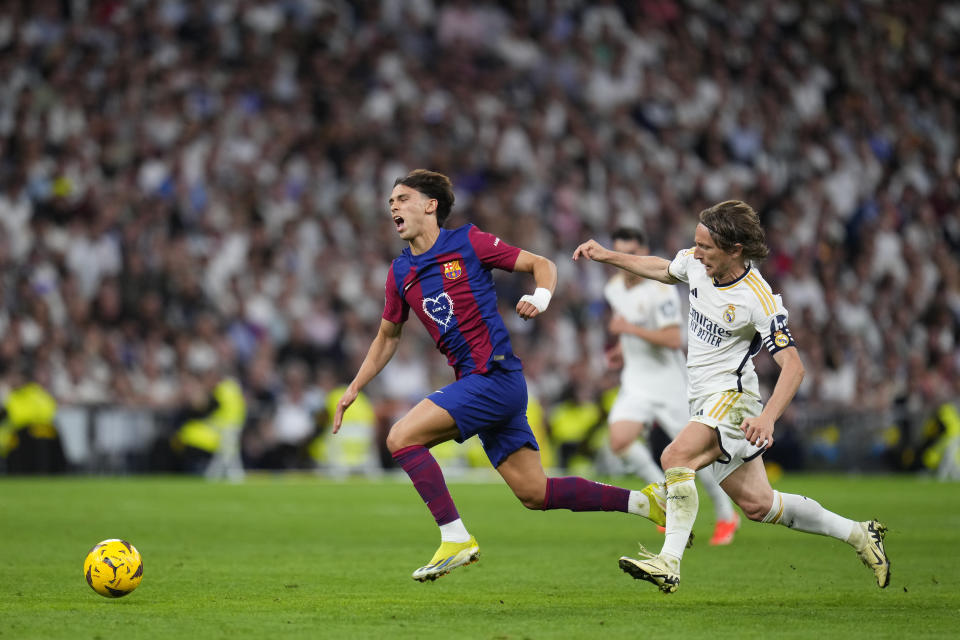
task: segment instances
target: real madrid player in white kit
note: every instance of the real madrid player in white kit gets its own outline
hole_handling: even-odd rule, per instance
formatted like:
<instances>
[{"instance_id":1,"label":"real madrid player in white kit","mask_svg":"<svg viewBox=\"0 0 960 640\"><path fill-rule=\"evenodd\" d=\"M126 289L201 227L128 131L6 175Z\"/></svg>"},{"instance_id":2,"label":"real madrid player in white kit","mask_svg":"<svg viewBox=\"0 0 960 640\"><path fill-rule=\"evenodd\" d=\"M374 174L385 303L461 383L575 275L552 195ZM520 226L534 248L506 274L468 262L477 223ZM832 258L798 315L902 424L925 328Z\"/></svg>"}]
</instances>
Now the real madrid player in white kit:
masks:
<instances>
[{"instance_id":1,"label":"real madrid player in white kit","mask_svg":"<svg viewBox=\"0 0 960 640\"><path fill-rule=\"evenodd\" d=\"M655 256L637 256L608 250L592 239L576 248L573 259L583 256L618 267L640 276L668 284L689 283L688 363L690 422L664 451L660 460L667 473L666 537L661 552L639 558L621 557L620 567L635 578L651 581L664 593L676 592L680 579L679 564L698 511L698 498L694 481L694 471L711 464L721 486L750 520L784 525L792 529L834 537L853 546L863 563L871 568L881 589L889 584L890 566L883 543L886 527L876 520L857 522L832 513L810 498L772 490L760 455L774 443L774 422L782 415L799 386L805 371L788 328L788 313L754 265L769 254L756 211L741 201L724 201L701 212L695 234L695 247L680 251L672 262ZM760 401L759 383L750 359L765 346L782 370L765 407Z\"/></svg>"},{"instance_id":2,"label":"real madrid player in white kit","mask_svg":"<svg viewBox=\"0 0 960 640\"><path fill-rule=\"evenodd\" d=\"M622 362L620 387L608 417L611 451L622 460L628 469L651 483L664 483L664 473L647 448L638 438L647 433L655 420L672 439L677 437L687 423L689 415L686 394L686 364L683 354L683 316L677 288L619 270L605 285L604 295L613 312L608 329L619 338L614 352ZM710 545L724 545L732 542L739 520L730 500L720 487L711 469L705 468L696 472L714 507L716 522ZM614 251L643 256L649 252L643 232L635 228L621 227L612 234Z\"/></svg>"}]
</instances>

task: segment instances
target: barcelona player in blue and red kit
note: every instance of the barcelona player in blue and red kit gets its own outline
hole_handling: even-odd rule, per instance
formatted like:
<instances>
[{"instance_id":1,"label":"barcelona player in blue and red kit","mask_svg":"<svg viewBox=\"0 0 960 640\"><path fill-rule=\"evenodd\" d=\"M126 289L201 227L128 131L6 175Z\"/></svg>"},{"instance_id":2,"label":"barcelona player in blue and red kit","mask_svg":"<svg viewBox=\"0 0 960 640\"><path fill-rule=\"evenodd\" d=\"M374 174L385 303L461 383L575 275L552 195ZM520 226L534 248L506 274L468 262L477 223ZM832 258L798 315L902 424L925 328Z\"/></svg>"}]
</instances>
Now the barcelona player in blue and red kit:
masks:
<instances>
[{"instance_id":1,"label":"barcelona player in blue and red kit","mask_svg":"<svg viewBox=\"0 0 960 640\"><path fill-rule=\"evenodd\" d=\"M440 527L441 545L429 563L412 573L415 580L430 581L478 558L479 546L460 518L430 447L452 439L460 442L477 434L491 462L523 504L530 509L569 509L575 511L621 511L645 516L662 525L665 521L662 498L653 485L636 492L575 477L547 478L541 464L538 445L526 418L527 392L520 359L513 353L508 333L498 310L491 269L532 273L536 284L535 293L523 296L515 308L520 318L533 319L547 308L558 278L555 264L548 259L520 249L470 224L451 230L442 228L454 204L453 188L447 176L420 168L397 180L389 200L391 217L401 238L409 243L387 272L384 310L379 331L356 375L337 404L332 432L338 432L345 412L362 388L380 372L397 350L402 327L413 310L456 372L456 381L429 395L390 428L386 444L396 462L405 470Z\"/></svg>"}]
</instances>

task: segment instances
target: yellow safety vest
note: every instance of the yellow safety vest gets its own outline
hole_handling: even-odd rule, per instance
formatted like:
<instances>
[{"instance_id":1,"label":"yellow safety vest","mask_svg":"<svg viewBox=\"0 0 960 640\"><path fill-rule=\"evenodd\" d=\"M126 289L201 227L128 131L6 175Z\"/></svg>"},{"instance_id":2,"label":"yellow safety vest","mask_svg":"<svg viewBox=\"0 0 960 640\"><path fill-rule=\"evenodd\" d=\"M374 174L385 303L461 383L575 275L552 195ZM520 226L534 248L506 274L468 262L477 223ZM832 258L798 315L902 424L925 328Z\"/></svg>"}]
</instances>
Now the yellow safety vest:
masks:
<instances>
[{"instance_id":1,"label":"yellow safety vest","mask_svg":"<svg viewBox=\"0 0 960 640\"><path fill-rule=\"evenodd\" d=\"M344 429L334 437L338 439L337 455L340 459L339 462L347 466L360 465L369 455L372 444L372 432L376 424L376 415L374 407L368 396L361 391L344 413L342 425ZM328 453L326 442L327 432L315 437L308 447L309 454L315 461L327 461ZM326 397L326 410L330 421L335 414L337 405L347 386L341 386L331 390ZM358 425L363 429L357 430Z\"/></svg>"},{"instance_id":2,"label":"yellow safety vest","mask_svg":"<svg viewBox=\"0 0 960 640\"><path fill-rule=\"evenodd\" d=\"M554 439L558 443L580 442L586 437L590 429L601 419L602 413L599 405L594 402L575 403L570 400L559 405L553 412L550 422Z\"/></svg>"},{"instance_id":3,"label":"yellow safety vest","mask_svg":"<svg viewBox=\"0 0 960 640\"><path fill-rule=\"evenodd\" d=\"M5 456L19 445L18 431L28 428L33 438L50 439L57 437L54 424L57 408L56 400L39 384L31 382L11 391L4 404L7 412L7 417L0 426L0 455Z\"/></svg>"},{"instance_id":4,"label":"yellow safety vest","mask_svg":"<svg viewBox=\"0 0 960 640\"><path fill-rule=\"evenodd\" d=\"M188 420L180 429L178 433L178 439L184 445L212 453L219 447L221 430L242 428L246 417L246 405L241 386L233 378L225 378L218 383L212 392L219 405L208 417Z\"/></svg>"},{"instance_id":5,"label":"yellow safety vest","mask_svg":"<svg viewBox=\"0 0 960 640\"><path fill-rule=\"evenodd\" d=\"M933 470L938 468L949 443L952 438L960 437L960 413L955 405L946 403L939 407L936 415L944 429L940 437L923 452L923 462L927 468Z\"/></svg>"}]
</instances>

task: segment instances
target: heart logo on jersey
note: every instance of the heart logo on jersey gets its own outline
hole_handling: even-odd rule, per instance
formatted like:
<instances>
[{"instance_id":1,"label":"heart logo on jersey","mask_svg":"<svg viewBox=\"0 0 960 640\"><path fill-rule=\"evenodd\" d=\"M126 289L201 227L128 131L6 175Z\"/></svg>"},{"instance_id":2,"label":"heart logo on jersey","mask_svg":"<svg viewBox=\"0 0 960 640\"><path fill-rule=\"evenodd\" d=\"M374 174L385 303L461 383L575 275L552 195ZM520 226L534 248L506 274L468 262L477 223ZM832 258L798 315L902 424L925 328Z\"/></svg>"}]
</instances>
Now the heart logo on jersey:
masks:
<instances>
[{"instance_id":1,"label":"heart logo on jersey","mask_svg":"<svg viewBox=\"0 0 960 640\"><path fill-rule=\"evenodd\" d=\"M446 328L453 318L453 299L445 292L434 298L424 298L422 304L423 311L435 322L445 328Z\"/></svg>"}]
</instances>

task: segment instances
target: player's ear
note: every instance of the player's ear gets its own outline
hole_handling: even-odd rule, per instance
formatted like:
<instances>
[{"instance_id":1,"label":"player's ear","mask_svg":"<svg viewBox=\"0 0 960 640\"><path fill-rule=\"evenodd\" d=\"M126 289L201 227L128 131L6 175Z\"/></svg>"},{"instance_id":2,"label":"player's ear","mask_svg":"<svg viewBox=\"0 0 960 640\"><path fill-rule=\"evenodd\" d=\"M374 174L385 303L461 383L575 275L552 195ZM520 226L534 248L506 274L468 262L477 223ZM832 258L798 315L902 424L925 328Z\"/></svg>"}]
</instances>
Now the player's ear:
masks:
<instances>
[{"instance_id":1,"label":"player's ear","mask_svg":"<svg viewBox=\"0 0 960 640\"><path fill-rule=\"evenodd\" d=\"M438 200L432 198L427 200L425 211L427 213L436 213L438 208Z\"/></svg>"}]
</instances>

